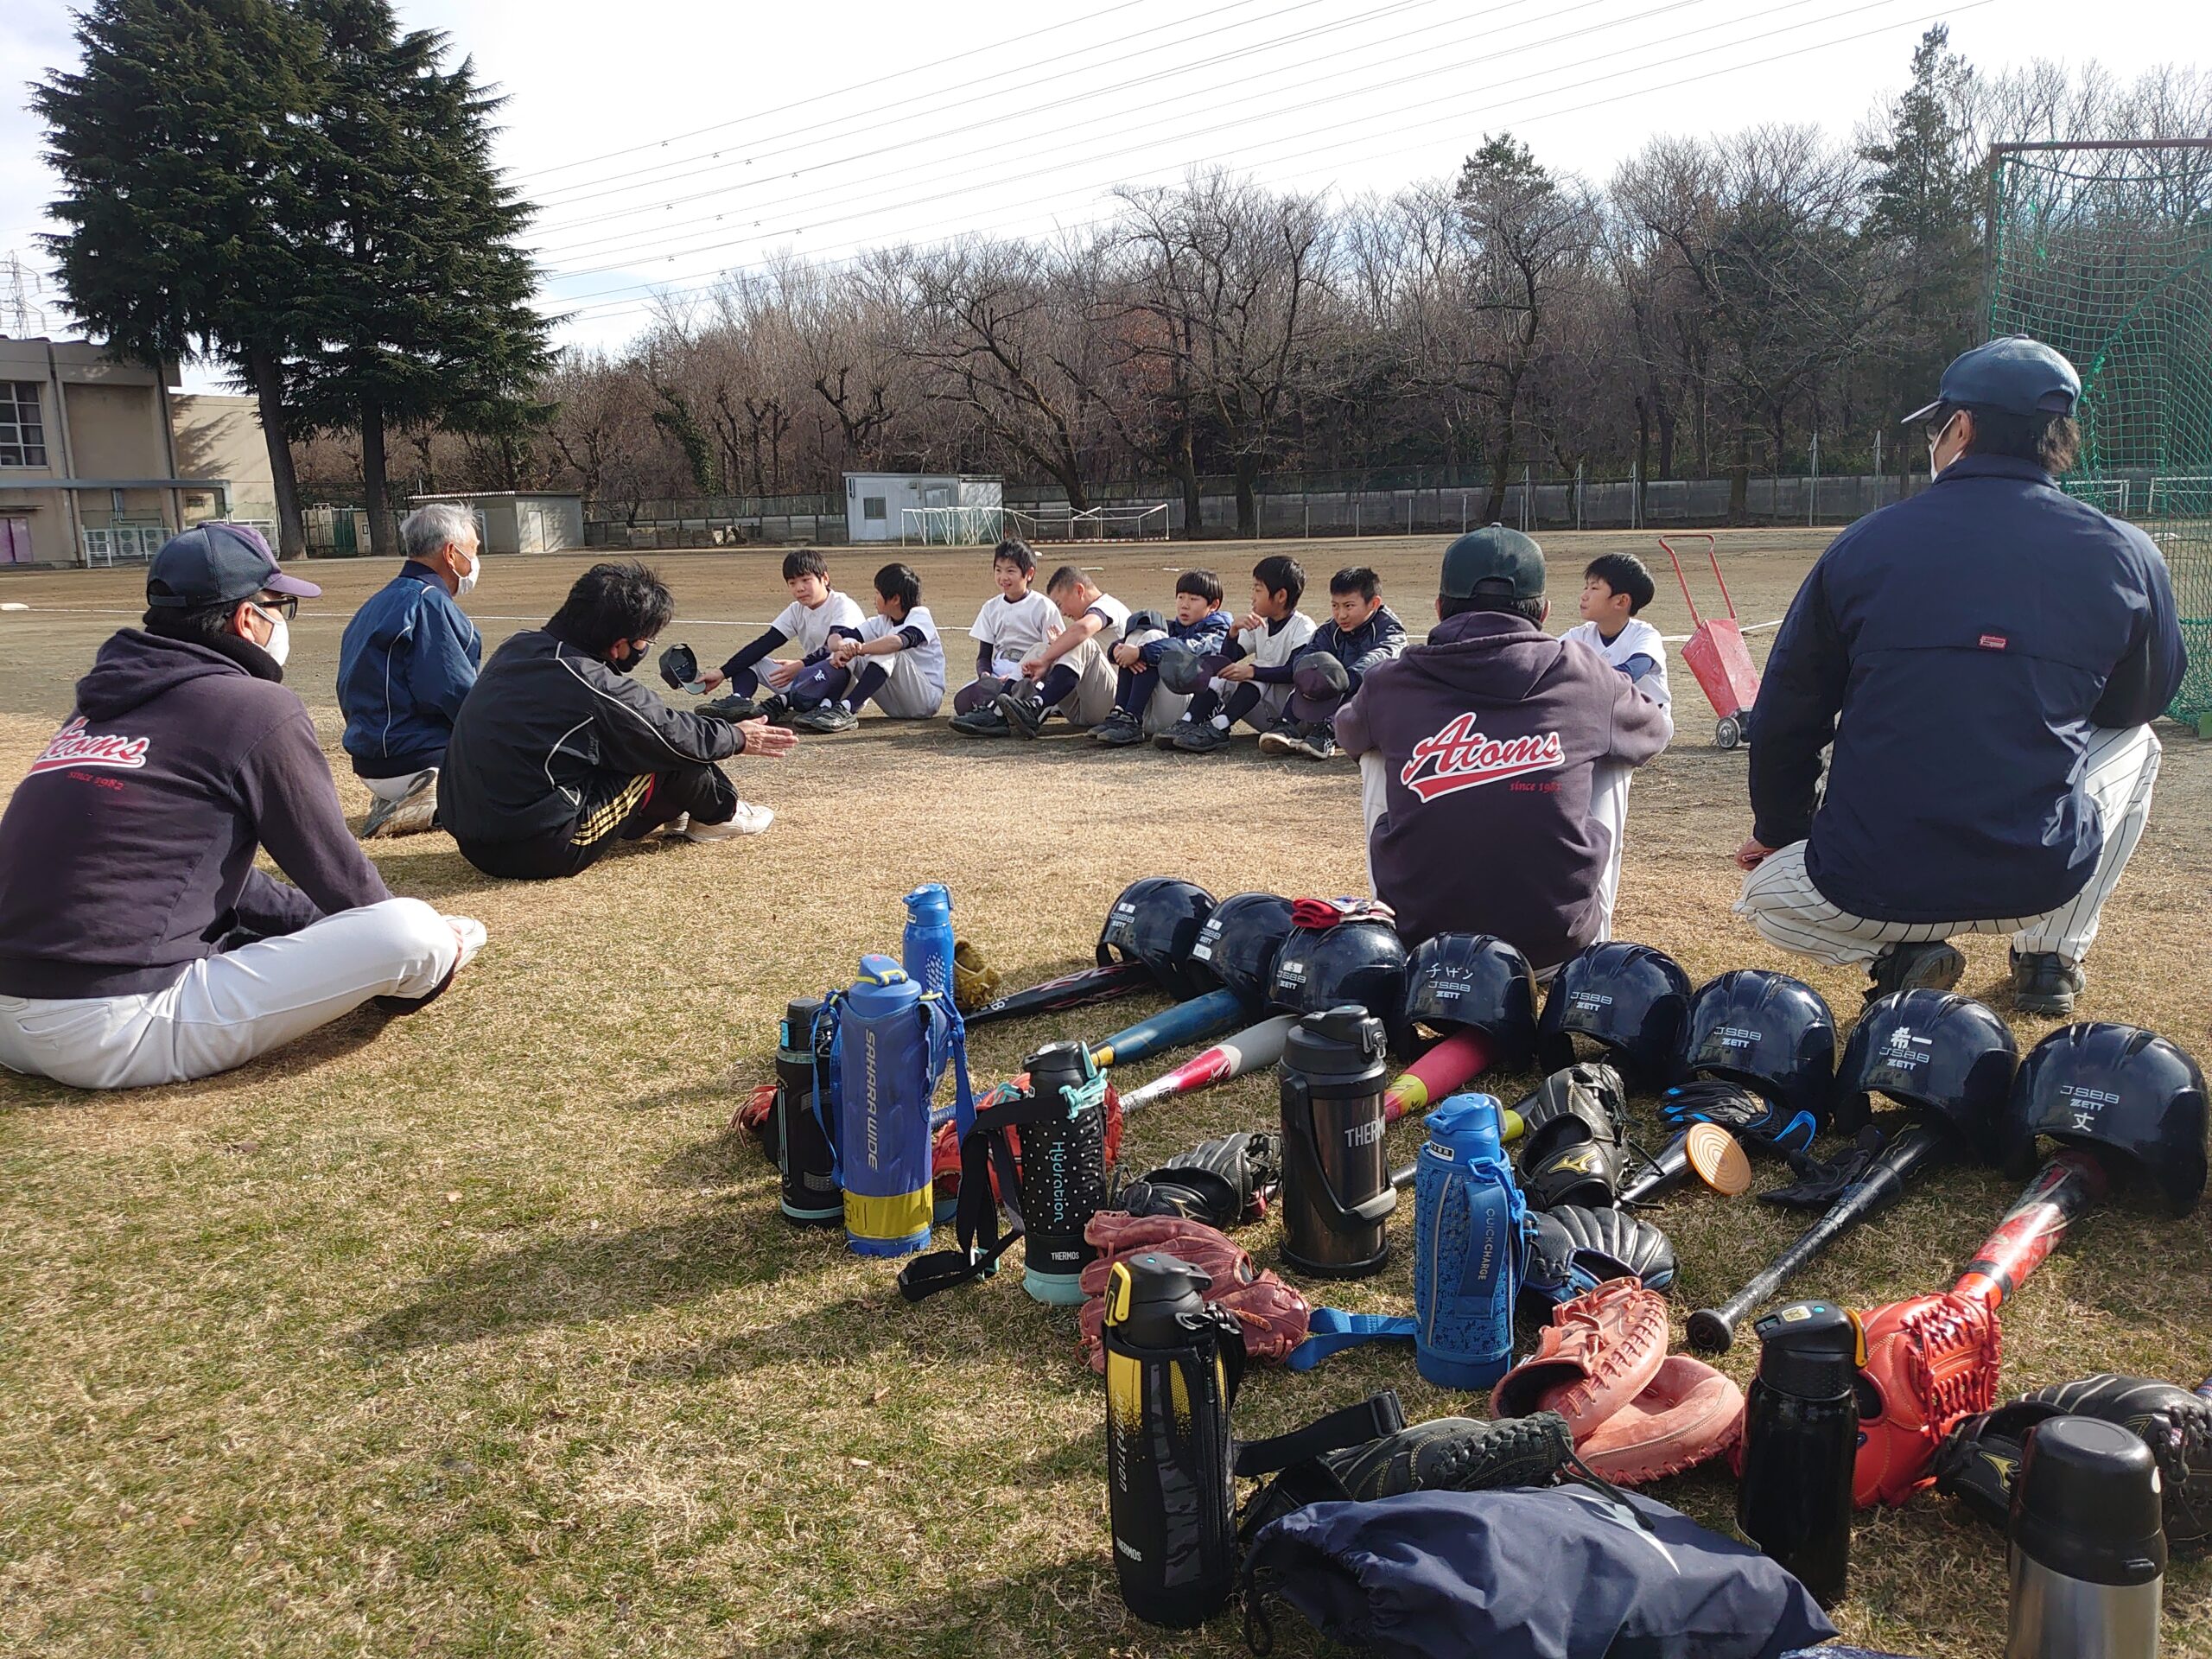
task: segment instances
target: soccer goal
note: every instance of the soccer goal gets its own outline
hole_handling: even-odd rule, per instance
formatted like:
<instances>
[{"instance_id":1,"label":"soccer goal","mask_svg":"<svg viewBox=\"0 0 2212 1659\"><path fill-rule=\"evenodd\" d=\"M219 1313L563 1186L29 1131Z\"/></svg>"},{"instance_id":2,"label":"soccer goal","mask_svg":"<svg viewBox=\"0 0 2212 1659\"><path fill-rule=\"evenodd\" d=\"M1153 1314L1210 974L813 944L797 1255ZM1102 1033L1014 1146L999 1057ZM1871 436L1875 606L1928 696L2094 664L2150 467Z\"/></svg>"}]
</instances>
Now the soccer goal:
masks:
<instances>
[{"instance_id":1,"label":"soccer goal","mask_svg":"<svg viewBox=\"0 0 2212 1659\"><path fill-rule=\"evenodd\" d=\"M2191 664L2170 713L2192 723L2212 715L2212 139L1998 144L1989 154L1988 201L1989 335L2029 334L2063 352L2082 372L2082 458L2067 489L2145 527L2169 562Z\"/></svg>"},{"instance_id":2,"label":"soccer goal","mask_svg":"<svg viewBox=\"0 0 2212 1659\"><path fill-rule=\"evenodd\" d=\"M1003 537L1005 519L1013 516L998 505L917 506L902 509L900 544L962 546L995 545Z\"/></svg>"},{"instance_id":3,"label":"soccer goal","mask_svg":"<svg viewBox=\"0 0 2212 1659\"><path fill-rule=\"evenodd\" d=\"M1076 512L1064 504L1041 504L1034 511L1006 509L1006 517L1028 541L1136 540L1169 540L1171 531L1169 504L1109 504Z\"/></svg>"}]
</instances>

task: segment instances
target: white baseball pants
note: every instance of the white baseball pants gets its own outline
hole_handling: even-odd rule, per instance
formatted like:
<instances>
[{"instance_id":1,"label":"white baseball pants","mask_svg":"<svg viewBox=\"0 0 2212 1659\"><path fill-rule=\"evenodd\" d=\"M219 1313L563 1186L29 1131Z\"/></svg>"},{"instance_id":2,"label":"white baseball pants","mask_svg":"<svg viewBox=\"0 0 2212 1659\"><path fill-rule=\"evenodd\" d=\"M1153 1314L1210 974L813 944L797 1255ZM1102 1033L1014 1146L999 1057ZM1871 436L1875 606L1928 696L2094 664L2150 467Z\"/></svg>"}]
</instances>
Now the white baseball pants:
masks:
<instances>
[{"instance_id":1,"label":"white baseball pants","mask_svg":"<svg viewBox=\"0 0 2212 1659\"><path fill-rule=\"evenodd\" d=\"M394 803L405 799L416 779L428 772L435 782L438 768L422 768L416 772L383 779L359 779L374 799Z\"/></svg>"},{"instance_id":2,"label":"white baseball pants","mask_svg":"<svg viewBox=\"0 0 2212 1659\"><path fill-rule=\"evenodd\" d=\"M480 950L486 931L474 919L446 918L421 899L397 898L325 918L295 934L259 940L192 963L177 982L158 991L119 996L50 1000L0 996L0 1066L83 1089L134 1088L194 1079L229 1070L335 1020L377 995L426 996Z\"/></svg>"},{"instance_id":3,"label":"white baseball pants","mask_svg":"<svg viewBox=\"0 0 2212 1659\"><path fill-rule=\"evenodd\" d=\"M2163 748L2149 727L2094 730L2085 754L2087 791L2095 805L2104 830L2103 849L2088 881L2075 899L2044 915L1911 925L1853 917L1824 899L1805 870L1805 842L1777 849L1747 875L1736 908L1770 942L1833 966L1870 963L1886 945L1942 941L1957 934L2012 935L2014 948L2022 953L2054 952L2073 963L2083 959L2097 935L2101 909L2120 880L2146 823Z\"/></svg>"}]
</instances>

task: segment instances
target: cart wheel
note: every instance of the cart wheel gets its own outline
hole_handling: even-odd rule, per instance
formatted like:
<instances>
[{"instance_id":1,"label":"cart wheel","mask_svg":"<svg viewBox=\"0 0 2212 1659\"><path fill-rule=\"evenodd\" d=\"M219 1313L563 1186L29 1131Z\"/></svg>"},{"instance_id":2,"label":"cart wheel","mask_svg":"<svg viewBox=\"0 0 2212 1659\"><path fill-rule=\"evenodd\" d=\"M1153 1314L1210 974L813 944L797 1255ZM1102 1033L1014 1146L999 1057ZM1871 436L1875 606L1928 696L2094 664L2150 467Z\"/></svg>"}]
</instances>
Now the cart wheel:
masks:
<instances>
[{"instance_id":1,"label":"cart wheel","mask_svg":"<svg viewBox=\"0 0 2212 1659\"><path fill-rule=\"evenodd\" d=\"M1742 739L1742 726L1737 716L1723 716L1717 721L1714 740L1717 747L1725 750L1733 749L1740 745Z\"/></svg>"}]
</instances>

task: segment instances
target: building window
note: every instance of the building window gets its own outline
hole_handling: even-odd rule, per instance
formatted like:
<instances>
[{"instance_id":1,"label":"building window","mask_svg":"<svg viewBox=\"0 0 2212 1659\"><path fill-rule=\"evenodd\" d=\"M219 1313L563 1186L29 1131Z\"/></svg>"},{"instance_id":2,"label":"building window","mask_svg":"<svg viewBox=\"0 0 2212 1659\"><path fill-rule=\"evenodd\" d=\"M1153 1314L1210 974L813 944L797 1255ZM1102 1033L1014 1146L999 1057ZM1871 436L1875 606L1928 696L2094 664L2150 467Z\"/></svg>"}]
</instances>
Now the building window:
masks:
<instances>
[{"instance_id":1,"label":"building window","mask_svg":"<svg viewBox=\"0 0 2212 1659\"><path fill-rule=\"evenodd\" d=\"M863 498L862 502L864 521L884 521L887 518L887 498L879 496Z\"/></svg>"},{"instance_id":2,"label":"building window","mask_svg":"<svg viewBox=\"0 0 2212 1659\"><path fill-rule=\"evenodd\" d=\"M37 382L0 382L0 467L43 467L48 465Z\"/></svg>"}]
</instances>

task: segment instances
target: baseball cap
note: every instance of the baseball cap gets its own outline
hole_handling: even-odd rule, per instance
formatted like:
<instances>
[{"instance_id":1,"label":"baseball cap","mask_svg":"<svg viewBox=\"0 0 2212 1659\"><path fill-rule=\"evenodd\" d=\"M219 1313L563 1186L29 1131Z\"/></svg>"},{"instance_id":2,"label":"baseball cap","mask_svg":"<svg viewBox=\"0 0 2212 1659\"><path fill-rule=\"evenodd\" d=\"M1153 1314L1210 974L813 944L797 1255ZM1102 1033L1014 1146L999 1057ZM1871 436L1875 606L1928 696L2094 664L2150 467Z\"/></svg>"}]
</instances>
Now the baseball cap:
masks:
<instances>
[{"instance_id":1,"label":"baseball cap","mask_svg":"<svg viewBox=\"0 0 2212 1659\"><path fill-rule=\"evenodd\" d=\"M200 524L168 540L156 555L148 570L147 594L149 608L185 609L248 599L264 590L302 597L320 597L320 587L284 573L260 533L251 526L219 522Z\"/></svg>"},{"instance_id":2,"label":"baseball cap","mask_svg":"<svg viewBox=\"0 0 2212 1659\"><path fill-rule=\"evenodd\" d=\"M1994 339L1959 356L1944 370L1937 399L1903 418L1904 425L1924 420L1945 405L1988 409L2023 416L2046 414L2071 416L2081 393L2080 376L2068 359L2055 349L2024 334Z\"/></svg>"},{"instance_id":3,"label":"baseball cap","mask_svg":"<svg viewBox=\"0 0 2212 1659\"><path fill-rule=\"evenodd\" d=\"M1470 599L1480 593L1518 599L1541 597L1545 590L1545 564L1540 546L1528 535L1495 523L1462 535L1446 548L1442 563L1439 592L1445 598Z\"/></svg>"},{"instance_id":4,"label":"baseball cap","mask_svg":"<svg viewBox=\"0 0 2212 1659\"><path fill-rule=\"evenodd\" d=\"M1317 721L1333 713L1350 688L1348 673L1342 662L1326 652L1316 649L1306 652L1298 658L1293 670L1291 694L1286 706L1289 717L1301 722Z\"/></svg>"}]
</instances>

